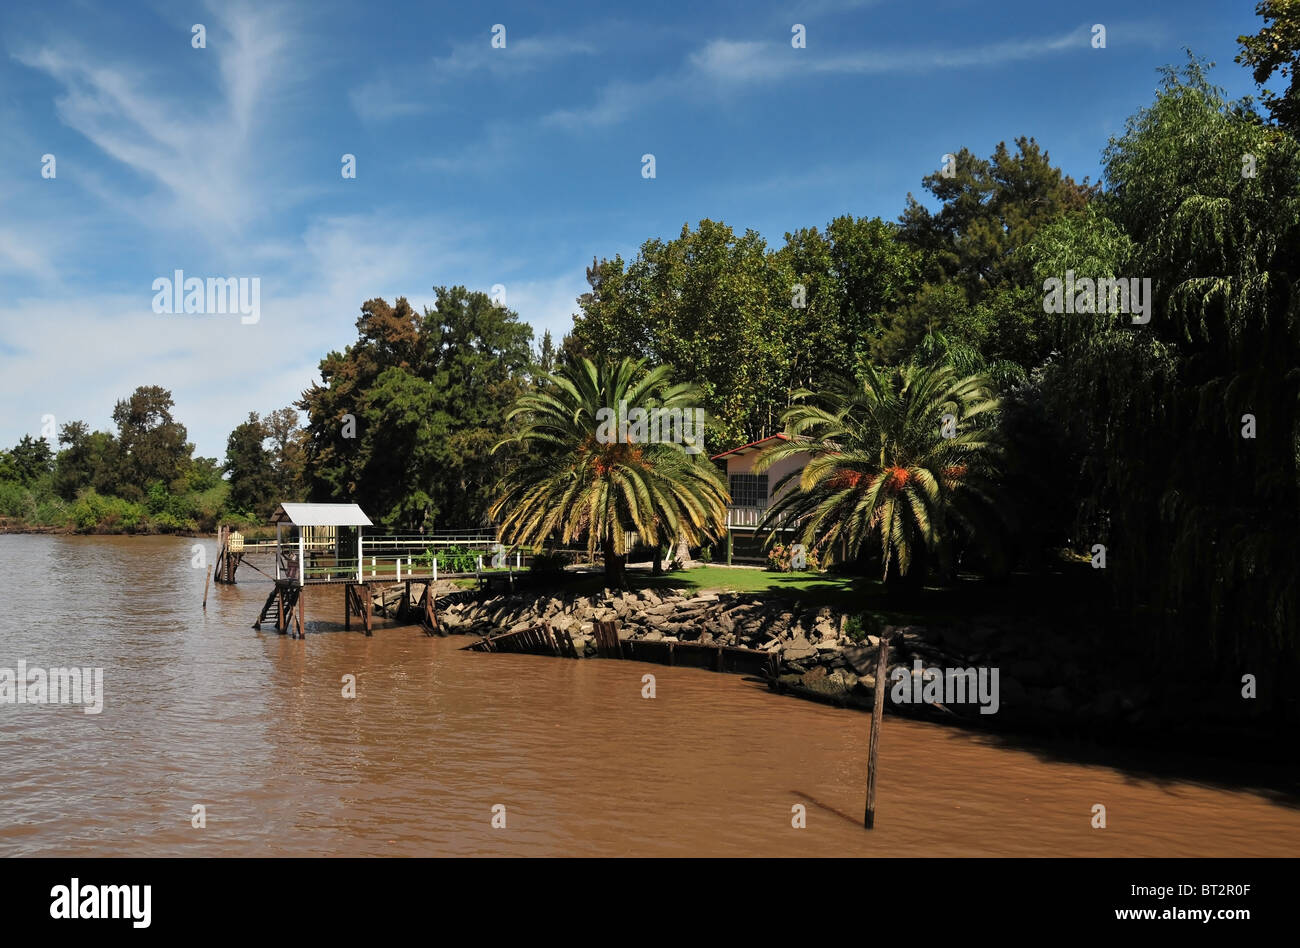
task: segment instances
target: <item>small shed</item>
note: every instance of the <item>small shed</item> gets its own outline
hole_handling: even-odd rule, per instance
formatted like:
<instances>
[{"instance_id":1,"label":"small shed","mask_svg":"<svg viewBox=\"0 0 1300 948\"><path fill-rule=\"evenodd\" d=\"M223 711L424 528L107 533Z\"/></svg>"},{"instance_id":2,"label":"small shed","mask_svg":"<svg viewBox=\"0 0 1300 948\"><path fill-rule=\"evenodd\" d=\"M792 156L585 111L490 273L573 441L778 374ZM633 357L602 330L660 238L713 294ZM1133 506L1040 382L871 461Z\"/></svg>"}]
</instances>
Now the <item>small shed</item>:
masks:
<instances>
[{"instance_id":1,"label":"small shed","mask_svg":"<svg viewBox=\"0 0 1300 948\"><path fill-rule=\"evenodd\" d=\"M316 503L282 503L276 507L271 519L276 526L276 579L296 580L297 585L303 585L309 571L307 567L307 554L332 554L333 564L331 572L339 571L355 558L357 581L362 580L363 529L374 524L357 504ZM352 549L343 550L341 528L356 530L355 557L351 556ZM296 558L291 561L285 556L283 531L285 523L291 525L290 552L296 547Z\"/></svg>"}]
</instances>

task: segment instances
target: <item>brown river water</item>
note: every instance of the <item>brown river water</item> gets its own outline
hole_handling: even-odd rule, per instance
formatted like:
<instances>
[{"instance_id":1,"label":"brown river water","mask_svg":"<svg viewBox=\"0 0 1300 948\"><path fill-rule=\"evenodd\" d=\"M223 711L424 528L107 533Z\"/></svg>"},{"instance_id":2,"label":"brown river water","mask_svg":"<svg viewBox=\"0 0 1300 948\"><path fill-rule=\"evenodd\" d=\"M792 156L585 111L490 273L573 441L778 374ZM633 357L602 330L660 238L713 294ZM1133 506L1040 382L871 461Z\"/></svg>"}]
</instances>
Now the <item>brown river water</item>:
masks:
<instances>
[{"instance_id":1,"label":"brown river water","mask_svg":"<svg viewBox=\"0 0 1300 948\"><path fill-rule=\"evenodd\" d=\"M1159 755L1144 754L1142 772L1079 759L1067 746L1045 750L943 726L887 717L882 731L876 830L861 829L870 718L864 714L778 696L739 676L635 663L463 652L466 637L429 638L417 628L379 622L372 638L342 629L342 587L309 591L305 641L249 628L270 588L267 580L243 566L238 587L212 587L203 611L204 571L191 567L191 546L200 541L212 563L214 542L172 538L96 538L0 535L0 667L103 667L103 713L87 715L77 706L0 704L0 855L405 855L491 855L1062 856L1293 855L1300 851L1300 807L1233 785L1232 765L1220 765L1212 784L1162 775ZM1091 828L1092 806L1107 807L1107 829ZM657 676L657 698L640 697L646 673ZM206 806L207 828L190 826L194 804ZM344 699L342 677L356 675L357 698ZM806 829L791 827L795 805L806 807ZM490 825L497 804L505 806L506 828Z\"/></svg>"}]
</instances>

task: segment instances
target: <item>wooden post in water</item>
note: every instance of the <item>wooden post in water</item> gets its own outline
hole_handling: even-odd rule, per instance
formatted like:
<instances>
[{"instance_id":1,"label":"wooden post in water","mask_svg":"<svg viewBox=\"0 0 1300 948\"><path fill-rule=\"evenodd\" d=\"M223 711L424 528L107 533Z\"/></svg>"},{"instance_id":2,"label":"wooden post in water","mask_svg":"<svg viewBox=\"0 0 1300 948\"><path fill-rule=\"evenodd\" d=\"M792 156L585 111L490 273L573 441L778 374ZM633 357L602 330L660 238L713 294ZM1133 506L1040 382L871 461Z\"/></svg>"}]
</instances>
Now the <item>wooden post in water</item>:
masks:
<instances>
[{"instance_id":1,"label":"wooden post in water","mask_svg":"<svg viewBox=\"0 0 1300 948\"><path fill-rule=\"evenodd\" d=\"M209 585L211 581L212 577L211 573L205 568L205 584L202 607L205 612L206 610L206 601L207 603ZM220 553L220 547L218 544L218 556Z\"/></svg>"},{"instance_id":2,"label":"wooden post in water","mask_svg":"<svg viewBox=\"0 0 1300 948\"><path fill-rule=\"evenodd\" d=\"M874 688L872 720L869 744L867 775L867 790L864 823L865 828L869 830L873 828L875 815L877 762L880 732L883 719L884 698L886 687L890 641L887 636L882 635L879 641L878 654Z\"/></svg>"}]
</instances>

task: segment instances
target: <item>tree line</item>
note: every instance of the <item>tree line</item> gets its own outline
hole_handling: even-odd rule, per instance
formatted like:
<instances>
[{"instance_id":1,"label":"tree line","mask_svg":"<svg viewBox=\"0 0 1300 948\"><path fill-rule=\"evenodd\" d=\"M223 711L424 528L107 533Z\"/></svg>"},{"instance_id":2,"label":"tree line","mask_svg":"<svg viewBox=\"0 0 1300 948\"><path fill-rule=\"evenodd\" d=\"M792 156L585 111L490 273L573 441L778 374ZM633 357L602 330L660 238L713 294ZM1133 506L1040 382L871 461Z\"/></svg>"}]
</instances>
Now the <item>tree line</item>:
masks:
<instances>
[{"instance_id":1,"label":"tree line","mask_svg":"<svg viewBox=\"0 0 1300 948\"><path fill-rule=\"evenodd\" d=\"M302 431L294 408L279 409L260 419L255 412L229 436L226 462L196 455L185 426L175 418L173 394L161 386L141 386L115 404L112 415L115 431L93 430L79 419L58 425L56 439L26 435L9 451L0 451L0 516L17 522L17 526L110 533L213 531L219 522L237 524L261 523L269 514L273 498L302 499Z\"/></svg>"},{"instance_id":2,"label":"tree line","mask_svg":"<svg viewBox=\"0 0 1300 948\"><path fill-rule=\"evenodd\" d=\"M16 484L28 505L109 493L136 505L224 489L220 509L263 515L276 499L355 500L387 529L434 530L501 522L532 540L585 536L617 566L623 555L615 528L638 526L657 538L718 532L716 483L692 467L672 476L693 488L679 493L661 475L683 459L578 439L572 418L621 389L640 389L650 405L678 384L708 411L710 450L723 450L781 430L800 433L822 452L788 512L838 530L888 578L940 578L958 562L993 577L1063 556L1104 557L1113 606L1141 619L1142 635L1167 646L1195 642L1253 660L1294 652L1300 620L1300 471L1300 152L1296 84L1262 102L1231 99L1211 82L1207 65L1190 56L1102 148L1103 180L1076 182L1029 136L997 144L986 158L965 147L921 182L936 210L907 195L896 221L846 215L786 234L780 247L707 218L670 239L649 238L633 259L594 259L569 334L556 345L482 292L443 286L420 313L405 298L364 302L354 343L320 361L320 378L289 412L251 418L231 433L225 463L193 457L164 390L142 389L115 409L116 434L65 426L54 459L30 438L0 458L0 500L11 510ZM1263 2L1260 34L1241 38L1241 57L1261 83L1292 73L1300 52L1300 16L1291 5ZM1095 280L1150 280L1150 321L1096 303ZM947 447L908 420L943 407L963 427ZM1072 274L1092 283L1065 312L1045 305L1045 287Z\"/></svg>"}]
</instances>

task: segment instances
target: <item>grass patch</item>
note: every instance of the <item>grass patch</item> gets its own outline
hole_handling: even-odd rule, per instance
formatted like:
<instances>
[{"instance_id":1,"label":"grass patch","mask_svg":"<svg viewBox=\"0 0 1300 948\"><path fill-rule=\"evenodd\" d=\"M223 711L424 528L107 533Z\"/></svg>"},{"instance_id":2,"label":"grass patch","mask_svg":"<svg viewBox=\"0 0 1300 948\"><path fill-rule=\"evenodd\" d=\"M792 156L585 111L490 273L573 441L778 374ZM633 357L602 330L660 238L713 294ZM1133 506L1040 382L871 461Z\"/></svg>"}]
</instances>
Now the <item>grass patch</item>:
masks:
<instances>
[{"instance_id":1,"label":"grass patch","mask_svg":"<svg viewBox=\"0 0 1300 948\"><path fill-rule=\"evenodd\" d=\"M864 594L879 583L858 578L812 573L781 573L749 569L737 569L718 566L699 566L687 570L670 572L656 577L645 570L629 569L626 575L630 590L652 589L658 592L677 593L689 596L707 590L758 594L795 600L814 606L826 605L841 609L862 608ZM580 595L599 594L607 585L602 573L585 574L561 585L565 593Z\"/></svg>"}]
</instances>

